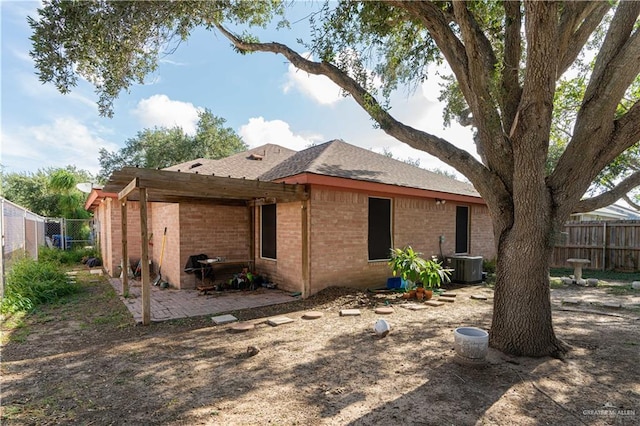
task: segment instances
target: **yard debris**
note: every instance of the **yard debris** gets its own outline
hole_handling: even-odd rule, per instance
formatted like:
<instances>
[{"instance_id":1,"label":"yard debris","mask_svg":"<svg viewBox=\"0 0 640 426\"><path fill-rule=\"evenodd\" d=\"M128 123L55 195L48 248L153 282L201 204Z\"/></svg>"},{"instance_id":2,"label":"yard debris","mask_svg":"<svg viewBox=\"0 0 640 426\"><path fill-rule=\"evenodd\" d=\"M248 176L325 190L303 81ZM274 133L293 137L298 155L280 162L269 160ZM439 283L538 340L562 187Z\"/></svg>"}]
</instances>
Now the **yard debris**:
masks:
<instances>
[{"instance_id":1,"label":"yard debris","mask_svg":"<svg viewBox=\"0 0 640 426\"><path fill-rule=\"evenodd\" d=\"M340 311L340 316L357 316L361 315L361 313L359 309L344 309Z\"/></svg>"},{"instance_id":2,"label":"yard debris","mask_svg":"<svg viewBox=\"0 0 640 426\"><path fill-rule=\"evenodd\" d=\"M256 355L260 352L260 348L252 345L247 347L246 353L248 357L251 357Z\"/></svg>"}]
</instances>

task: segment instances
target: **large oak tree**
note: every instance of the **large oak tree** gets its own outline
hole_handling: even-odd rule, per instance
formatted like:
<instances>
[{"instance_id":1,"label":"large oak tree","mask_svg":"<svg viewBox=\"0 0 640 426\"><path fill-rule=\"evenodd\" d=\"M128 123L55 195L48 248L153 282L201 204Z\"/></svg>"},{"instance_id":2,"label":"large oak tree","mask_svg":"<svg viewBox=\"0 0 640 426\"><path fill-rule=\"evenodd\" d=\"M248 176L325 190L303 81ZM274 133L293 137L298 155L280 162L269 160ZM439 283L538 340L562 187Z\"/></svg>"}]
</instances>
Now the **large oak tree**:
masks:
<instances>
[{"instance_id":1,"label":"large oak tree","mask_svg":"<svg viewBox=\"0 0 640 426\"><path fill-rule=\"evenodd\" d=\"M69 90L80 74L96 83L101 111L109 115L115 96L156 68L158 54L172 37L186 38L198 25L225 35L239 53L262 51L283 55L296 67L312 74L325 75L352 97L386 133L411 146L437 157L467 177L489 205L497 248L497 277L490 342L493 347L512 354L536 356L560 355L567 349L554 334L551 315L548 270L555 237L570 214L609 204L640 184L640 172L625 172L609 189L590 198L582 199L601 172L640 141L640 109L637 93L630 89L640 73L639 2L485 1L408 1L328 3L310 18L311 37L304 49L312 48L318 62L309 59L283 43L261 42L247 32L246 27L262 25L284 15L287 6L277 2L245 2L232 0L212 2L52 2L44 5L37 20L33 19L33 55L42 82L53 82L63 93ZM453 73L445 92L449 116L475 128L475 141L481 160L444 139L401 123L390 114L383 98L400 85L415 84L428 76L429 64L445 60ZM571 118L570 135L550 163L550 144L556 92L565 74L592 45L593 61ZM384 83L378 90L371 83L373 74Z\"/></svg>"}]
</instances>

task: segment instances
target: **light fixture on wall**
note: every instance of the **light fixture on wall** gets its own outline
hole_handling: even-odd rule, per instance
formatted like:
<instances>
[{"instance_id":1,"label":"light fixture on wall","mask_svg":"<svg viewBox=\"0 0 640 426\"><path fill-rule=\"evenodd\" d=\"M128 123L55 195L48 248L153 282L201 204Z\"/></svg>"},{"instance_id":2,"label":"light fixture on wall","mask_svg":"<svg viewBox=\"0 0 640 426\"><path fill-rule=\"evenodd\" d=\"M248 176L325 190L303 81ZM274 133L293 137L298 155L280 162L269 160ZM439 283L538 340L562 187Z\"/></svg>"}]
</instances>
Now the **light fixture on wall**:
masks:
<instances>
[{"instance_id":1,"label":"light fixture on wall","mask_svg":"<svg viewBox=\"0 0 640 426\"><path fill-rule=\"evenodd\" d=\"M435 201L436 199L436 205L445 204L446 202L446 200L441 199L437 199L436 197Z\"/></svg>"}]
</instances>

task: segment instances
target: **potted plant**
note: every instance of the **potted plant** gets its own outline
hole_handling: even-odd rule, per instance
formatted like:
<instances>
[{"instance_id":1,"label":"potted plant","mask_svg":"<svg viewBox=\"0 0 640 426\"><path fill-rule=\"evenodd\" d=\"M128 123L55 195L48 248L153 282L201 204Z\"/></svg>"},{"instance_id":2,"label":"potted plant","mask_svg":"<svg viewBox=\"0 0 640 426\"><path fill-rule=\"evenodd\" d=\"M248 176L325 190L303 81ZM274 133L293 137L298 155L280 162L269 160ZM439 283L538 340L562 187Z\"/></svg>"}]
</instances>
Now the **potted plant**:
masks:
<instances>
[{"instance_id":1,"label":"potted plant","mask_svg":"<svg viewBox=\"0 0 640 426\"><path fill-rule=\"evenodd\" d=\"M398 275L407 282L408 298L417 297L419 300L431 298L435 287L439 287L441 283L449 280L449 272L445 270L435 257L430 260L422 259L422 254L416 251L410 245L403 248L392 248L389 263L391 269L394 276Z\"/></svg>"}]
</instances>

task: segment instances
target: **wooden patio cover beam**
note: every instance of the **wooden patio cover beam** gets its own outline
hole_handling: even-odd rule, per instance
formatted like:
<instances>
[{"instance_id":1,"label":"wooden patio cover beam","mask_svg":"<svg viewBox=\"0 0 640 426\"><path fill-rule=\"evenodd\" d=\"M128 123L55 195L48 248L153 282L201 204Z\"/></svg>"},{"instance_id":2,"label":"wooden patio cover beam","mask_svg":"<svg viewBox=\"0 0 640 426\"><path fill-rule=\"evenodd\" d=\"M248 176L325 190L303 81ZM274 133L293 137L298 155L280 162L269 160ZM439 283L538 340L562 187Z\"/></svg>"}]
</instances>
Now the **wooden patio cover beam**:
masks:
<instances>
[{"instance_id":1,"label":"wooden patio cover beam","mask_svg":"<svg viewBox=\"0 0 640 426\"><path fill-rule=\"evenodd\" d=\"M148 202L177 202L191 198L227 200L242 200L246 201L263 198L273 198L280 202L284 202L308 199L308 194L304 185L267 182L254 180L180 172L126 167L113 174L104 189L109 192L118 192L120 201L125 198L131 201L136 201L139 195L135 188L146 188L148 192Z\"/></svg>"}]
</instances>

